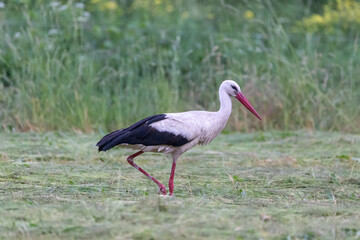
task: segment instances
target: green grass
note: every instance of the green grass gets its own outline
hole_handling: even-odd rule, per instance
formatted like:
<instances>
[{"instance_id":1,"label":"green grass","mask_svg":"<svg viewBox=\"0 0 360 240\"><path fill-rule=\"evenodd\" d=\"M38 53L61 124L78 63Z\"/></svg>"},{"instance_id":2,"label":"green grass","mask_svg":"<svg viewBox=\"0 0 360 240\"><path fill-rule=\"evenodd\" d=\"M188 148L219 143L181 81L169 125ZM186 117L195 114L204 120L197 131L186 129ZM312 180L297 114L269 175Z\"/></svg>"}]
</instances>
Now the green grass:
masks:
<instances>
[{"instance_id":1,"label":"green grass","mask_svg":"<svg viewBox=\"0 0 360 240\"><path fill-rule=\"evenodd\" d=\"M59 1L60 6L51 6L51 2L42 0L7 1L5 7L0 9L0 116L2 130L42 131L51 130L79 130L87 132L123 127L143 117L158 113L198 109L216 110L218 106L217 90L222 80L232 79L240 83L244 93L265 120L259 125L247 117L246 112L237 110L230 119L229 130L309 129L328 130L360 131L360 110L358 106L360 99L360 55L358 51L359 26L355 21L350 29L341 24L336 25L333 32L301 32L293 30L303 18L322 12L322 1L299 1L293 2L276 0L258 1L188 1L152 0L118 1L118 8L114 10L103 9L108 0L100 0L97 5L86 1L83 9L78 7L75 1ZM246 19L246 11L253 11L254 18Z\"/></svg>"},{"instance_id":2,"label":"green grass","mask_svg":"<svg viewBox=\"0 0 360 240\"><path fill-rule=\"evenodd\" d=\"M27 133L21 134L0 133L0 239L99 239L295 239L358 239L360 234L360 135L306 131L283 132L258 132L251 134L235 134L221 135L208 146L195 148L183 155L179 161L175 178L175 198L158 197L156 185L125 162L130 150L115 150L98 154L94 146L100 135L78 135L59 132L40 134ZM137 163L166 185L170 172L171 160L164 155L147 153L137 158Z\"/></svg>"}]
</instances>

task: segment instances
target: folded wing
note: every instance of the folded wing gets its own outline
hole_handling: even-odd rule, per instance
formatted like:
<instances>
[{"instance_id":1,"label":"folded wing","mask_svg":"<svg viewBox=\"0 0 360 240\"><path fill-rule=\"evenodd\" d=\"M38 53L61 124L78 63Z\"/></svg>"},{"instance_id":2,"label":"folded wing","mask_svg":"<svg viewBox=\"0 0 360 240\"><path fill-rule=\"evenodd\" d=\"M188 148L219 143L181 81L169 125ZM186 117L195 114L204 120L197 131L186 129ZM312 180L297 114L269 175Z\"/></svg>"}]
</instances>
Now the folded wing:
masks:
<instances>
[{"instance_id":1,"label":"folded wing","mask_svg":"<svg viewBox=\"0 0 360 240\"><path fill-rule=\"evenodd\" d=\"M167 118L166 114L158 114L144 119L139 121L127 128L122 129L114 131L108 134L101 139L96 145L99 151L106 151L112 148L117 145L122 144L136 145L139 144L146 146L150 146L165 145L177 147L181 146L191 141L192 140L185 137L180 134L172 132L170 128L166 130L162 129L160 130L150 124L162 122L164 123L160 125L166 124L166 120Z\"/></svg>"}]
</instances>

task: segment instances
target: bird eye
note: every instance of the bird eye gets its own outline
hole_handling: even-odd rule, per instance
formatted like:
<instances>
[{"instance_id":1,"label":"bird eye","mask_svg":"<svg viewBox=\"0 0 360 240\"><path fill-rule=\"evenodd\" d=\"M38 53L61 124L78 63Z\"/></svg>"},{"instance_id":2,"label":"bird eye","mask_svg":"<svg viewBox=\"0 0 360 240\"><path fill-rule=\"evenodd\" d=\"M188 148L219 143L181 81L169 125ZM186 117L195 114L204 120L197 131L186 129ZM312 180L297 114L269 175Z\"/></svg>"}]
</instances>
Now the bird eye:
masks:
<instances>
[{"instance_id":1,"label":"bird eye","mask_svg":"<svg viewBox=\"0 0 360 240\"><path fill-rule=\"evenodd\" d=\"M236 87L237 86L232 85L231 86L235 91L237 94L238 90Z\"/></svg>"}]
</instances>

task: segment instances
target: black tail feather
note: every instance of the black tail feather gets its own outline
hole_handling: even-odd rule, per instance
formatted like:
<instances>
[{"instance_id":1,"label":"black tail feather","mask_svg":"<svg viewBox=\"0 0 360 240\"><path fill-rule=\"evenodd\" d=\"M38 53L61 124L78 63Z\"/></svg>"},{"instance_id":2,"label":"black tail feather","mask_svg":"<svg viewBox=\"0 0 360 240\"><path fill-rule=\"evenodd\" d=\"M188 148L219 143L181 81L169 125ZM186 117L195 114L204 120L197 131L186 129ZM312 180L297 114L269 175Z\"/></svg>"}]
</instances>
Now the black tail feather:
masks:
<instances>
[{"instance_id":1,"label":"black tail feather","mask_svg":"<svg viewBox=\"0 0 360 240\"><path fill-rule=\"evenodd\" d=\"M105 151L116 145L118 144L113 145L115 139L116 139L124 133L124 131L122 130L117 130L108 134L101 139L96 145L98 147L98 151ZM109 146L112 145L111 147Z\"/></svg>"},{"instance_id":2,"label":"black tail feather","mask_svg":"<svg viewBox=\"0 0 360 240\"><path fill-rule=\"evenodd\" d=\"M143 119L127 128L122 129L114 131L108 134L101 139L96 145L98 147L98 151L106 151L112 148L117 145L122 144L128 144L133 145L140 144L146 146L156 145L160 145L181 146L189 142L190 140L180 135L176 135L172 133L168 132L161 132L150 126L151 123L157 122L166 119L166 114L159 114Z\"/></svg>"},{"instance_id":3,"label":"black tail feather","mask_svg":"<svg viewBox=\"0 0 360 240\"><path fill-rule=\"evenodd\" d=\"M104 151L108 150L113 147L124 142L120 141L125 139L119 136L126 135L128 135L126 133L139 127L144 124L148 125L154 122L159 121L165 119L165 114L159 114L157 115L151 116L141 120L137 122L130 126L130 127L119 130L114 131L104 136L96 145L98 147L98 151Z\"/></svg>"}]
</instances>

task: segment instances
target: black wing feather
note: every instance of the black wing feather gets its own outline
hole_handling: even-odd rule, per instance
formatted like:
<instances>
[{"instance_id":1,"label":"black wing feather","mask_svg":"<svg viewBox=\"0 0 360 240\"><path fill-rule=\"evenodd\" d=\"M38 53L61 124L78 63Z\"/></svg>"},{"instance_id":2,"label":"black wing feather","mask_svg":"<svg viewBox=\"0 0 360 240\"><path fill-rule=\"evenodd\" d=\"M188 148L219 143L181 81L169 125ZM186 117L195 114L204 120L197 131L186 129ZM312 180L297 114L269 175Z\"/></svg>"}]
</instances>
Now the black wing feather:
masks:
<instances>
[{"instance_id":1,"label":"black wing feather","mask_svg":"<svg viewBox=\"0 0 360 240\"><path fill-rule=\"evenodd\" d=\"M180 135L176 135L172 133L168 132L161 132L150 126L151 123L157 122L166 119L166 114L158 114L144 119L137 122L127 128L122 129L114 131L104 136L96 145L99 151L106 151L117 145L125 143L128 144L141 144L147 146L165 145L176 146L181 146L191 141Z\"/></svg>"}]
</instances>

